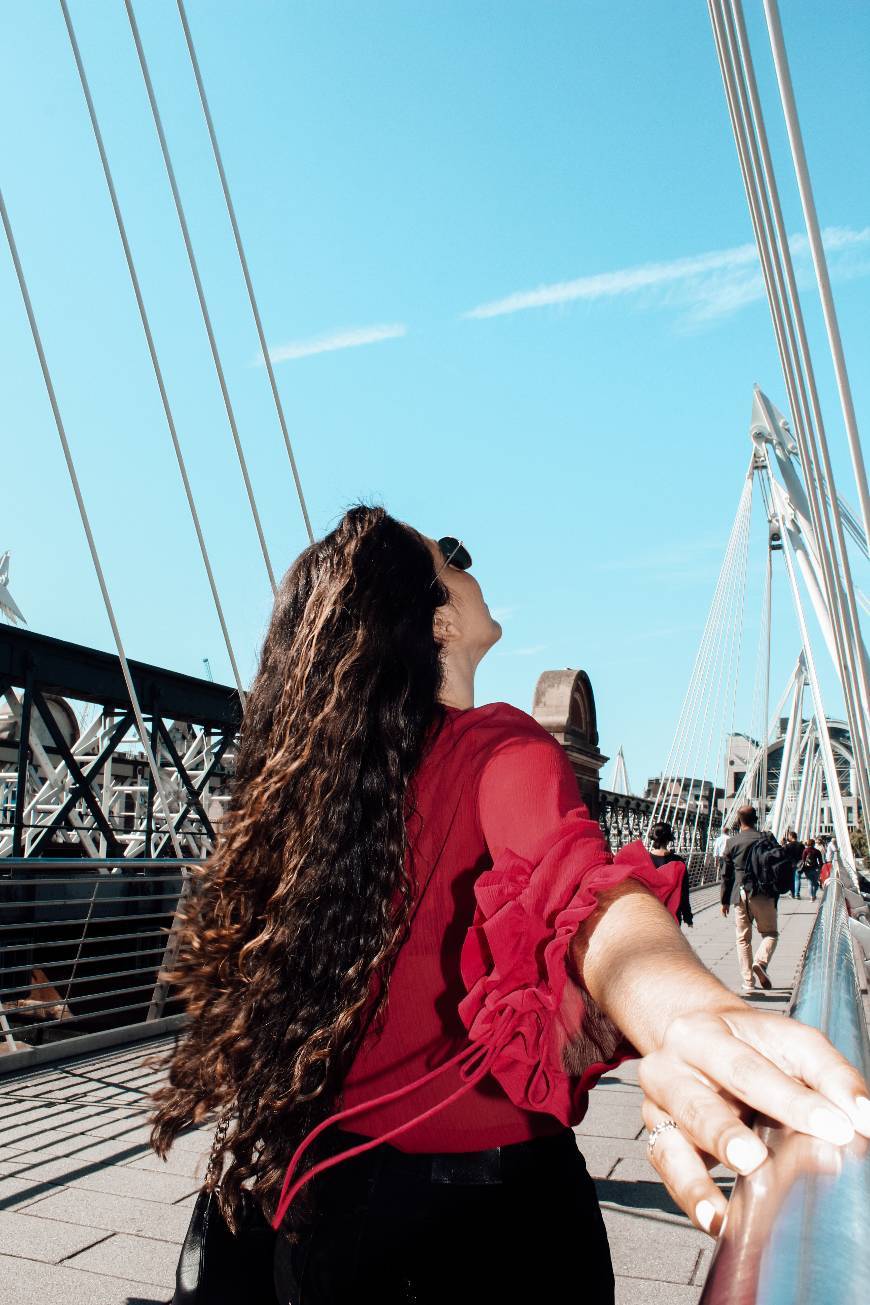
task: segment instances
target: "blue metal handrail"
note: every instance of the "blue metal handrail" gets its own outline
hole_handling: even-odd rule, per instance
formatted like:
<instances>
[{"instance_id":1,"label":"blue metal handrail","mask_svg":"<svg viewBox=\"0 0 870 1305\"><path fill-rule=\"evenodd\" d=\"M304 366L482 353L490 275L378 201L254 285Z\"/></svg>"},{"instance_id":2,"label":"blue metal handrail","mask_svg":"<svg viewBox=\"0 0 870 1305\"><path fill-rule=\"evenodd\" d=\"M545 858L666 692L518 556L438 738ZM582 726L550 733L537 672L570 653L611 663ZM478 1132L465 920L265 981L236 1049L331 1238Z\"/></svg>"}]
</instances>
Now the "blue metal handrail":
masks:
<instances>
[{"instance_id":1,"label":"blue metal handrail","mask_svg":"<svg viewBox=\"0 0 870 1305\"><path fill-rule=\"evenodd\" d=\"M753 1175L737 1181L699 1305L853 1305L870 1300L870 1144L857 1136L849 1147L839 1148L761 1119L756 1127L772 1154ZM851 939L845 894L838 876L830 878L806 950L788 1015L822 1031L843 1056L870 1080L870 1044Z\"/></svg>"}]
</instances>

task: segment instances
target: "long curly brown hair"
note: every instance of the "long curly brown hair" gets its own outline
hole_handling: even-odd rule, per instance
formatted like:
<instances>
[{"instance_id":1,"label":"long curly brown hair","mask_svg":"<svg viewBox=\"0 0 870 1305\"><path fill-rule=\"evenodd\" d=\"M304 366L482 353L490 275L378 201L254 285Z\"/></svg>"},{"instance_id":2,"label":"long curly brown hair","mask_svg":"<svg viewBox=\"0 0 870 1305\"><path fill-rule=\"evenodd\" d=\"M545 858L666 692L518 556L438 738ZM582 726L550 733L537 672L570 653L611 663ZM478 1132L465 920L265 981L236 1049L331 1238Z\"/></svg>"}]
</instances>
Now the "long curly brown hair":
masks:
<instances>
[{"instance_id":1,"label":"long curly brown hair","mask_svg":"<svg viewBox=\"0 0 870 1305\"><path fill-rule=\"evenodd\" d=\"M241 731L233 795L212 855L200 870L186 911L177 963L169 977L185 1000L190 1022L168 1061L168 1081L157 1091L151 1145L164 1157L181 1130L215 1112L233 1111L228 1133L217 1157L221 1206L234 1227L245 1187L268 1215L274 1212L289 1155L309 1128L332 1109L365 1030L383 1011L391 969L407 931L414 892L405 823L413 807L413 776L444 715L438 703L443 667L433 629L433 613L448 600L423 537L378 507L355 506L334 531L302 553L281 583Z\"/></svg>"}]
</instances>

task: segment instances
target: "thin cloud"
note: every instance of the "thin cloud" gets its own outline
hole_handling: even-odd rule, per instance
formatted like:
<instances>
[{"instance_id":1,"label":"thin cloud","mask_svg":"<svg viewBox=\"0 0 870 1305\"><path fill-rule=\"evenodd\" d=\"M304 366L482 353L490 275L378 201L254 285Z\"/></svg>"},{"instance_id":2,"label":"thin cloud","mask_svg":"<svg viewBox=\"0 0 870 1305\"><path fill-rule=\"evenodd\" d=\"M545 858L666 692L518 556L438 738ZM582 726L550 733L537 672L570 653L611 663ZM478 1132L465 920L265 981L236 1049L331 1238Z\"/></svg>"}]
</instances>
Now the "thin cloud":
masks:
<instances>
[{"instance_id":1,"label":"thin cloud","mask_svg":"<svg viewBox=\"0 0 870 1305\"><path fill-rule=\"evenodd\" d=\"M363 346L403 337L408 334L408 327L404 322L343 329L305 340L287 342L269 349L269 357L273 364L289 361L324 353ZM263 360L260 356L258 363L263 366Z\"/></svg>"},{"instance_id":2,"label":"thin cloud","mask_svg":"<svg viewBox=\"0 0 870 1305\"><path fill-rule=\"evenodd\" d=\"M508 605L506 606L497 606L491 609L491 614L496 621L503 622L511 618L518 609L515 605Z\"/></svg>"},{"instance_id":3,"label":"thin cloud","mask_svg":"<svg viewBox=\"0 0 870 1305\"><path fill-rule=\"evenodd\" d=\"M484 319L578 301L590 302L632 296L654 304L672 306L685 313L684 324L694 327L730 315L764 295L764 288L755 244L744 245L664 262L649 263L540 286L533 290L519 291L479 305L461 315L467 319ZM831 227L822 234L833 274L843 279L870 274L870 227L859 229ZM799 279L805 280L811 271L808 241L804 235L794 235L789 242Z\"/></svg>"}]
</instances>

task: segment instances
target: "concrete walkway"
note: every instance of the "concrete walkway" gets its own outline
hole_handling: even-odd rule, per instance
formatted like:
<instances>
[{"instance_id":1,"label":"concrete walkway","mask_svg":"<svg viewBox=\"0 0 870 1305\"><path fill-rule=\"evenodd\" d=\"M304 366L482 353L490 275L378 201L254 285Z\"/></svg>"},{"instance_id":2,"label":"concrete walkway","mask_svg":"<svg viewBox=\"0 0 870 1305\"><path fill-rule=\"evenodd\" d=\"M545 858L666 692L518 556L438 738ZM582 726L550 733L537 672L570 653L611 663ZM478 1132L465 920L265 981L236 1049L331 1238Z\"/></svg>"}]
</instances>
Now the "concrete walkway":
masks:
<instances>
[{"instance_id":1,"label":"concrete walkway","mask_svg":"<svg viewBox=\"0 0 870 1305\"><path fill-rule=\"evenodd\" d=\"M147 1148L148 1094L160 1078L159 1071L145 1063L160 1049L151 1044L69 1061L0 1081L0 1302L4 1305L161 1305L171 1297L177 1258L210 1144L207 1130L180 1139L166 1165ZM587 1115L576 1134L598 1188L611 1241L619 1305L693 1305L699 1297L713 1244L675 1208L646 1160L635 1068L629 1063L596 1087ZM720 917L714 888L696 895L696 925L688 935L701 958L730 988L739 986L731 920ZM785 1003L811 927L815 905L785 899L781 906L780 945L771 965L774 992L754 999L780 1009Z\"/></svg>"}]
</instances>

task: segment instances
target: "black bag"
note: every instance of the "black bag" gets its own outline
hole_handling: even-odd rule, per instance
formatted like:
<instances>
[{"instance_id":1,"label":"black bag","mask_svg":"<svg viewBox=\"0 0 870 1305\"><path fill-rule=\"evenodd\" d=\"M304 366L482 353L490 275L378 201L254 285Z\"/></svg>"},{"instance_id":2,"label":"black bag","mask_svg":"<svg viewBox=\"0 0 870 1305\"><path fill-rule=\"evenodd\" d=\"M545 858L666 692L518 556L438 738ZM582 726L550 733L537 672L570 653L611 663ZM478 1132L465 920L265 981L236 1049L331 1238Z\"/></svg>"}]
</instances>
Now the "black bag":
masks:
<instances>
[{"instance_id":1,"label":"black bag","mask_svg":"<svg viewBox=\"0 0 870 1305\"><path fill-rule=\"evenodd\" d=\"M788 848L781 846L772 833L765 832L747 848L744 866L744 886L748 896L760 895L776 898L790 890L793 884L794 862Z\"/></svg>"},{"instance_id":2,"label":"black bag","mask_svg":"<svg viewBox=\"0 0 870 1305\"><path fill-rule=\"evenodd\" d=\"M273 1264L276 1234L249 1194L244 1193L237 1234L231 1233L221 1212L216 1192L201 1191L197 1199L181 1251L176 1272L176 1287L172 1305L278 1305L274 1285ZM229 1122L226 1118L217 1128L208 1169L210 1174Z\"/></svg>"}]
</instances>

